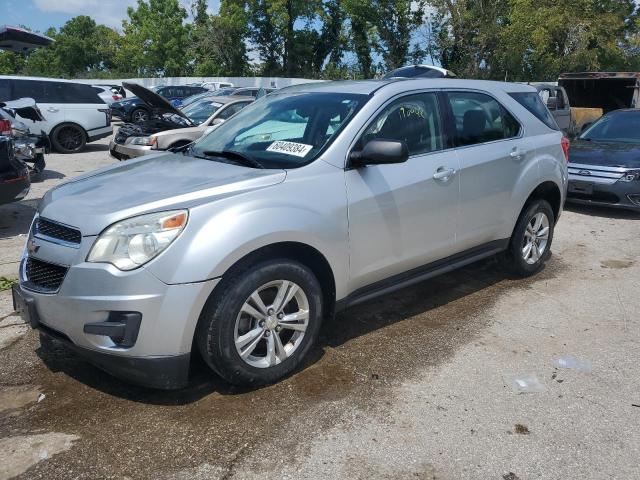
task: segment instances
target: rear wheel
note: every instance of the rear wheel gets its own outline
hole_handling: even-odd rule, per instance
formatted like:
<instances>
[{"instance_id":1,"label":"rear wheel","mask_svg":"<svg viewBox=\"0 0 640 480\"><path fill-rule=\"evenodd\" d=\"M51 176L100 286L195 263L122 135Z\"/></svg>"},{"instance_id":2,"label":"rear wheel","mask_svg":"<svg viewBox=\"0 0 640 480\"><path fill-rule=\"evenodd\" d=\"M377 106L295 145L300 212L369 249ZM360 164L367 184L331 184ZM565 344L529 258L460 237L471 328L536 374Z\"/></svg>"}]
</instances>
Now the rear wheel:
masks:
<instances>
[{"instance_id":1,"label":"rear wheel","mask_svg":"<svg viewBox=\"0 0 640 480\"><path fill-rule=\"evenodd\" d=\"M51 134L51 142L56 151L67 154L68 153L76 153L83 150L87 141L87 137L83 128L78 125L72 124L63 124L56 127Z\"/></svg>"},{"instance_id":2,"label":"rear wheel","mask_svg":"<svg viewBox=\"0 0 640 480\"><path fill-rule=\"evenodd\" d=\"M300 263L285 259L263 262L250 269L236 273L210 301L201 318L197 333L197 341L201 354L209 366L229 382L240 385L258 385L272 383L288 375L301 363L317 337L322 317L322 295L319 283L311 271Z\"/></svg>"},{"instance_id":3,"label":"rear wheel","mask_svg":"<svg viewBox=\"0 0 640 480\"><path fill-rule=\"evenodd\" d=\"M145 109L139 108L132 111L131 116L132 123L138 123L146 121L149 119L149 112Z\"/></svg>"},{"instance_id":4,"label":"rear wheel","mask_svg":"<svg viewBox=\"0 0 640 480\"><path fill-rule=\"evenodd\" d=\"M524 277L530 276L541 270L551 254L550 248L553 240L555 216L549 203L544 200L536 200L526 205L519 219L510 242L506 257L508 266L516 275Z\"/></svg>"}]
</instances>

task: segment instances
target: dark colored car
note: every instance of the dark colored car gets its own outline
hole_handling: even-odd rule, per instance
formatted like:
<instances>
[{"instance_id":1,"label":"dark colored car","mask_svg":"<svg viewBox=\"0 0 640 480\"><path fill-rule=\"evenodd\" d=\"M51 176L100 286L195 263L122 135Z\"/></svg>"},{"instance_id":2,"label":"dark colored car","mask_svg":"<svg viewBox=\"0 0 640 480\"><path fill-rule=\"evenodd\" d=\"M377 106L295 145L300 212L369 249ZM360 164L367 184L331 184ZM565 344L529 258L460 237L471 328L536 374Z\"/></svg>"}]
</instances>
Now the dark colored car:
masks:
<instances>
[{"instance_id":1,"label":"dark colored car","mask_svg":"<svg viewBox=\"0 0 640 480\"><path fill-rule=\"evenodd\" d=\"M152 109L141 97L134 97L111 104L111 109L112 115L121 119L126 122L138 123L139 122L149 120L153 113ZM157 86L144 90L152 91L165 99L169 102L173 100L180 99L207 91L205 88L196 86L188 86ZM136 85L132 84L123 83L123 87L138 95L135 91L130 89L127 85Z\"/></svg>"},{"instance_id":2,"label":"dark colored car","mask_svg":"<svg viewBox=\"0 0 640 480\"><path fill-rule=\"evenodd\" d=\"M594 204L640 210L640 109L627 109L610 112L585 129L575 142L571 145L569 163L568 201L587 204Z\"/></svg>"},{"instance_id":3,"label":"dark colored car","mask_svg":"<svg viewBox=\"0 0 640 480\"><path fill-rule=\"evenodd\" d=\"M30 187L30 177L28 169L25 163L17 159L15 155L15 148L11 137L0 135L0 204L3 204L22 199L27 195Z\"/></svg>"}]
</instances>

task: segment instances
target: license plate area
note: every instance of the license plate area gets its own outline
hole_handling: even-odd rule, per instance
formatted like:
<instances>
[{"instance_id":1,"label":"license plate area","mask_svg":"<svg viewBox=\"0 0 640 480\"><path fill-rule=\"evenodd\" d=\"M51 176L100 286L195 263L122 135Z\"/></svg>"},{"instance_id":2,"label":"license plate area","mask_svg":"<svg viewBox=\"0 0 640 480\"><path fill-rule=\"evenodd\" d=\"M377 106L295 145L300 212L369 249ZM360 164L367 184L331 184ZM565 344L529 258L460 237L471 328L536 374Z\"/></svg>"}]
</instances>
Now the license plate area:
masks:
<instances>
[{"instance_id":1,"label":"license plate area","mask_svg":"<svg viewBox=\"0 0 640 480\"><path fill-rule=\"evenodd\" d=\"M33 300L27 299L21 293L19 286L13 284L12 289L13 308L23 320L33 328L37 328L39 321Z\"/></svg>"},{"instance_id":2,"label":"license plate area","mask_svg":"<svg viewBox=\"0 0 640 480\"><path fill-rule=\"evenodd\" d=\"M589 182L579 181L574 181L569 184L569 191L573 193L577 193L585 195L593 195L593 183Z\"/></svg>"}]
</instances>

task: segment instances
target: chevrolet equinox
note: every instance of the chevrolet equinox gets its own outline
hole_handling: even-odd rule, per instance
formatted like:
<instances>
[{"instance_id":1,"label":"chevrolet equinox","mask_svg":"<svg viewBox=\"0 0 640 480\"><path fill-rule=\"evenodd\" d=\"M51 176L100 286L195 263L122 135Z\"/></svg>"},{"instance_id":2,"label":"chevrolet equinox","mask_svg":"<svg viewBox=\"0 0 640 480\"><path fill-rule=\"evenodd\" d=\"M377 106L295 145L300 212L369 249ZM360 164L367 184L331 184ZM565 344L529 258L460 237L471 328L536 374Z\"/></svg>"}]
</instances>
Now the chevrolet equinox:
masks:
<instances>
[{"instance_id":1,"label":"chevrolet equinox","mask_svg":"<svg viewBox=\"0 0 640 480\"><path fill-rule=\"evenodd\" d=\"M89 173L53 188L43 197L31 227L20 268L20 283L14 289L15 308L43 335L61 340L104 370L145 386L174 389L186 385L192 355L200 355L217 374L232 383L257 385L278 381L299 366L317 339L322 320L345 308L498 253L516 274L526 277L539 271L549 257L554 231L566 197L568 144L532 86L451 78L311 83L280 90L249 105L210 134L188 146Z\"/></svg>"}]
</instances>

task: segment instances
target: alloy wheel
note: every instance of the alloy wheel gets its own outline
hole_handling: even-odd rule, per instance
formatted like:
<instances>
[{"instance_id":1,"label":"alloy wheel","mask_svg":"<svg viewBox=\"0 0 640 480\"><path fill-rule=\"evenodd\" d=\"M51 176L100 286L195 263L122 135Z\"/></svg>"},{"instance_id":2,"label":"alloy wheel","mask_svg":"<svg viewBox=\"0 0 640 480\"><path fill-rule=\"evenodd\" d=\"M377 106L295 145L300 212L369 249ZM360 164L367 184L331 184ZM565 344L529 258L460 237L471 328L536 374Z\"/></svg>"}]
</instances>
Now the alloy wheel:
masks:
<instances>
[{"instance_id":1,"label":"alloy wheel","mask_svg":"<svg viewBox=\"0 0 640 480\"><path fill-rule=\"evenodd\" d=\"M549 238L550 228L549 220L546 214L542 212L537 212L531 219L527 225L524 235L522 251L522 255L527 264L532 265L538 262L545 252L547 248Z\"/></svg>"},{"instance_id":2,"label":"alloy wheel","mask_svg":"<svg viewBox=\"0 0 640 480\"><path fill-rule=\"evenodd\" d=\"M143 110L137 110L133 112L132 117L134 123L138 123L147 120L148 116L147 112Z\"/></svg>"},{"instance_id":3,"label":"alloy wheel","mask_svg":"<svg viewBox=\"0 0 640 480\"><path fill-rule=\"evenodd\" d=\"M308 326L309 318L309 301L303 289L295 283L287 280L277 280L268 283L255 290L245 301L236 319L234 335L234 339L237 352L244 362L256 368L268 368L282 363L296 351L301 344Z\"/></svg>"},{"instance_id":4,"label":"alloy wheel","mask_svg":"<svg viewBox=\"0 0 640 480\"><path fill-rule=\"evenodd\" d=\"M83 140L83 132L76 127L70 126L65 126L60 129L57 135L57 139L59 144L64 148L70 151L76 150L82 146Z\"/></svg>"}]
</instances>

